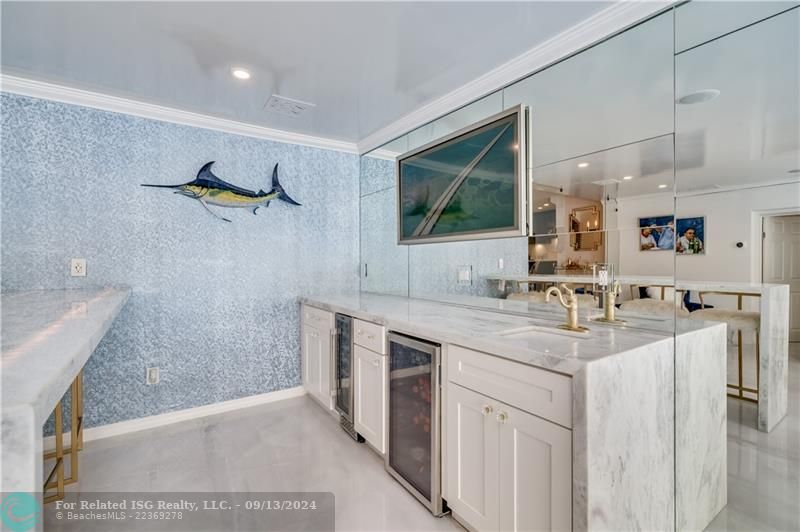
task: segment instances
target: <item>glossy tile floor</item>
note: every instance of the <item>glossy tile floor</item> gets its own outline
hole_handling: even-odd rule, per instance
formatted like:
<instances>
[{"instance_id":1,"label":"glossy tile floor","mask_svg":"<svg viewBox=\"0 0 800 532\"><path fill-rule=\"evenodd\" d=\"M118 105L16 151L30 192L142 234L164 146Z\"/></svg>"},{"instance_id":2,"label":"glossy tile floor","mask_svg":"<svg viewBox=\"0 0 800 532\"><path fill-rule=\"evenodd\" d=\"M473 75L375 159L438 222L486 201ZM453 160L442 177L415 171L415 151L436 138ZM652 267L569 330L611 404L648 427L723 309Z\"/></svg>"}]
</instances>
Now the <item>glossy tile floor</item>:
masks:
<instances>
[{"instance_id":1,"label":"glossy tile floor","mask_svg":"<svg viewBox=\"0 0 800 532\"><path fill-rule=\"evenodd\" d=\"M103 491L333 491L336 498L336 530L382 530L462 530L451 518L435 518L384 471L382 459L364 445L357 445L339 428L335 421L308 398L299 398L137 433L88 443L81 457L81 477L79 489L86 492ZM728 399L728 504L708 529L745 531L765 530L800 531L800 344L792 344L790 351L790 404L788 416L769 435L756 431L756 405Z\"/></svg>"},{"instance_id":2,"label":"glossy tile floor","mask_svg":"<svg viewBox=\"0 0 800 532\"><path fill-rule=\"evenodd\" d=\"M336 530L390 531L435 530L464 530L450 517L435 518L384 470L383 459L365 445L357 444L345 434L336 421L309 398L303 397L136 433L87 443L81 457L79 489L84 492L188 491L240 492L301 491L332 491L335 496Z\"/></svg>"},{"instance_id":3,"label":"glossy tile floor","mask_svg":"<svg viewBox=\"0 0 800 532\"><path fill-rule=\"evenodd\" d=\"M756 405L728 398L728 504L709 526L709 530L764 531L768 530L800 531L800 343L791 343L790 347L789 382L789 407L787 416L769 435L755 430L757 413Z\"/></svg>"}]
</instances>

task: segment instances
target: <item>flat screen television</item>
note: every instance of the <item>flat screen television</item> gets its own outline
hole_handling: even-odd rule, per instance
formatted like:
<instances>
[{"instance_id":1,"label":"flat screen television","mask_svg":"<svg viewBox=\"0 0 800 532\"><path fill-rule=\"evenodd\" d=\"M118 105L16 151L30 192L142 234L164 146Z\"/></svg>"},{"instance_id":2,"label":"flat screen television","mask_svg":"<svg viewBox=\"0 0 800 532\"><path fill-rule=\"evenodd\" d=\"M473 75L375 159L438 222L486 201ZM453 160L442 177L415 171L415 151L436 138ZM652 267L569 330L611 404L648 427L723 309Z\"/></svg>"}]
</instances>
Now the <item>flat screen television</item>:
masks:
<instances>
[{"instance_id":1,"label":"flat screen television","mask_svg":"<svg viewBox=\"0 0 800 532\"><path fill-rule=\"evenodd\" d=\"M522 236L526 234L525 211L527 172L528 111L521 104L400 156L397 160L398 243L409 244Z\"/></svg>"}]
</instances>

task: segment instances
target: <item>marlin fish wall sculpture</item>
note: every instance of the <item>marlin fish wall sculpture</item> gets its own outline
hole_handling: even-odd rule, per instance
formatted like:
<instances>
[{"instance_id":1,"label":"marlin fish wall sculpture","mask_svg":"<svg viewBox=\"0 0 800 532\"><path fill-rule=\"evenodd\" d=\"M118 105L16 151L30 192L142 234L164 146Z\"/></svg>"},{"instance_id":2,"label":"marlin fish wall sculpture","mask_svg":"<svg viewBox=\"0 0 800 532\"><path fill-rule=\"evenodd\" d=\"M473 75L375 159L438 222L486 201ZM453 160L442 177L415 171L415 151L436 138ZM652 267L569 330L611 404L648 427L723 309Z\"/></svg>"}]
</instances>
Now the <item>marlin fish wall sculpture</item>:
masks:
<instances>
[{"instance_id":1,"label":"marlin fish wall sculpture","mask_svg":"<svg viewBox=\"0 0 800 532\"><path fill-rule=\"evenodd\" d=\"M215 161L207 162L201 169L193 181L184 184L174 185L142 184L141 186L174 189L174 193L198 200L206 210L216 217L227 222L232 221L210 210L209 205L231 208L247 208L252 210L253 214L261 207L268 207L272 200L281 200L292 205L300 206L301 204L292 199L284 190L278 179L278 164L275 165L272 176L272 184L270 192L260 191L256 192L238 187L222 180L212 173L211 168Z\"/></svg>"}]
</instances>

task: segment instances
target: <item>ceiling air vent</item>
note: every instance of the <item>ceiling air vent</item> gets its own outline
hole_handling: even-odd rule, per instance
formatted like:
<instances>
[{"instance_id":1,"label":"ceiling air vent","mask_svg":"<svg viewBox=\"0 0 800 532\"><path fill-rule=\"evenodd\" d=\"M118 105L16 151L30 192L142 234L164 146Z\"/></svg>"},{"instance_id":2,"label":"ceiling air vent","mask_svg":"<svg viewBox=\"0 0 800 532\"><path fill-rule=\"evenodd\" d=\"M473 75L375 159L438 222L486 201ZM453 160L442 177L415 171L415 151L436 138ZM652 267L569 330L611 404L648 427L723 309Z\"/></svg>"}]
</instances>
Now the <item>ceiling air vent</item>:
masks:
<instances>
[{"instance_id":1,"label":"ceiling air vent","mask_svg":"<svg viewBox=\"0 0 800 532\"><path fill-rule=\"evenodd\" d=\"M266 111L297 118L302 116L315 107L315 104L289 98L273 94L268 100L264 107Z\"/></svg>"},{"instance_id":2,"label":"ceiling air vent","mask_svg":"<svg viewBox=\"0 0 800 532\"><path fill-rule=\"evenodd\" d=\"M620 181L616 179L611 178L603 180L593 181L592 184L597 185L603 186L616 184L620 183Z\"/></svg>"}]
</instances>

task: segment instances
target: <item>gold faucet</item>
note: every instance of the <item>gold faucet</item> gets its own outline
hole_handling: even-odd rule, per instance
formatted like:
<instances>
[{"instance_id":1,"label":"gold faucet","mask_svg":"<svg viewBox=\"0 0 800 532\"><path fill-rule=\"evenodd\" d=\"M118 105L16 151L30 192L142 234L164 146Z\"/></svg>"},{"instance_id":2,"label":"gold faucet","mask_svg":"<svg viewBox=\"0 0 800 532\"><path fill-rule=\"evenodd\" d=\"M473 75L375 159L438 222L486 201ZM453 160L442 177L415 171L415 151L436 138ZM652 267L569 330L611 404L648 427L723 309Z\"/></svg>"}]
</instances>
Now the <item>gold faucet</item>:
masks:
<instances>
[{"instance_id":1,"label":"gold faucet","mask_svg":"<svg viewBox=\"0 0 800 532\"><path fill-rule=\"evenodd\" d=\"M590 329L583 327L578 324L578 299L573 290L569 289L563 282L560 289L552 285L545 293L545 301L549 302L552 294L556 294L560 303L567 311L567 323L558 326L559 328L572 331L581 332L585 332Z\"/></svg>"},{"instance_id":2,"label":"gold faucet","mask_svg":"<svg viewBox=\"0 0 800 532\"><path fill-rule=\"evenodd\" d=\"M620 324L625 323L625 320L618 319L615 317L616 303L616 297L618 297L620 293L620 285L619 281L615 281L612 288L603 292L603 301L604 317L595 319L595 321Z\"/></svg>"}]
</instances>

